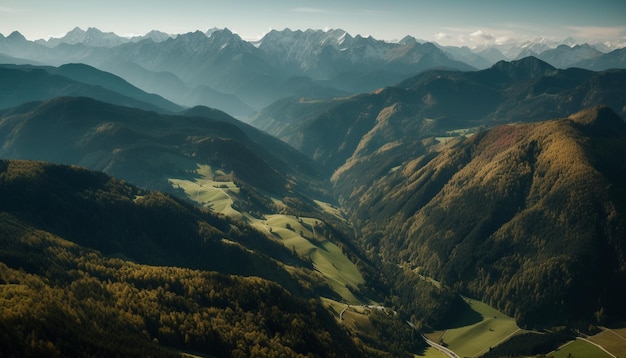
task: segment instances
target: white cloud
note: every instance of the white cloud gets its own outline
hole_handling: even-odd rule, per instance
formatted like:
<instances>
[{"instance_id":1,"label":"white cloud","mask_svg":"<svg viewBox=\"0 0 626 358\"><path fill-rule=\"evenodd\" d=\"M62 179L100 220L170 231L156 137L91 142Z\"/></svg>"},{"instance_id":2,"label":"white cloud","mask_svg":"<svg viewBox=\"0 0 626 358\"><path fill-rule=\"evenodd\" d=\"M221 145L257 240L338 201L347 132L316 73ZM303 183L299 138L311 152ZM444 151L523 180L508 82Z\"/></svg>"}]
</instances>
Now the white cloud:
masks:
<instances>
[{"instance_id":1,"label":"white cloud","mask_svg":"<svg viewBox=\"0 0 626 358\"><path fill-rule=\"evenodd\" d=\"M438 41L451 39L451 36L446 33L442 32L439 32L435 34L435 39Z\"/></svg>"},{"instance_id":2,"label":"white cloud","mask_svg":"<svg viewBox=\"0 0 626 358\"><path fill-rule=\"evenodd\" d=\"M609 39L613 40L620 39L626 39L626 26L601 27L585 26L568 26L567 29L572 32L572 37L588 41L589 40L605 40Z\"/></svg>"},{"instance_id":3,"label":"white cloud","mask_svg":"<svg viewBox=\"0 0 626 358\"><path fill-rule=\"evenodd\" d=\"M491 41L496 39L496 36L490 33L487 33L482 30L478 30L473 32L469 35L471 37L470 38L488 41Z\"/></svg>"}]
</instances>

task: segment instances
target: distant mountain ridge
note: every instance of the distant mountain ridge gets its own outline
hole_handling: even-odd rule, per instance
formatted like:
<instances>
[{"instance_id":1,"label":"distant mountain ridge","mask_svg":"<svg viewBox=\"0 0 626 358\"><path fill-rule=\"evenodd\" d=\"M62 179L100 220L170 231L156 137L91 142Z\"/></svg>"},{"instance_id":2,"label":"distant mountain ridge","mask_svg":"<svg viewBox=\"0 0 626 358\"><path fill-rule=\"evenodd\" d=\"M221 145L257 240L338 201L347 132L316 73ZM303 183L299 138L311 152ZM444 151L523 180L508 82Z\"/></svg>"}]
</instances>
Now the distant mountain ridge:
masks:
<instances>
[{"instance_id":1,"label":"distant mountain ridge","mask_svg":"<svg viewBox=\"0 0 626 358\"><path fill-rule=\"evenodd\" d=\"M204 33L199 31L170 37L159 34L157 41L147 38L137 42L117 40L115 47L100 30L90 28L86 31L74 29L53 47L36 42L28 41L16 32L5 38L0 38L0 52L15 58L35 60L39 62L57 66L67 63L83 63L124 76L128 76L127 65L131 64L141 69L132 81L150 92L157 93L173 100L173 91L168 90L163 78L149 74L170 73L182 80L185 87L180 92L190 94L181 98L197 98L198 103L183 103L187 105L207 105L224 110L233 110L237 99L228 107L219 106L218 93L235 96L246 105L258 109L280 98L294 95L322 97L345 91L356 93L370 90L397 82L408 76L433 67L472 69L468 65L450 59L435 47L406 40L402 43L388 43L358 36L353 38L342 30L296 32L288 31L268 33L257 47L227 29L212 29ZM319 44L320 37L326 37L328 41ZM339 40L342 36L343 47L339 48ZM306 76L309 80L293 81ZM198 96L199 91L204 91L205 95ZM284 53L287 48L291 54Z\"/></svg>"},{"instance_id":2,"label":"distant mountain ridge","mask_svg":"<svg viewBox=\"0 0 626 358\"><path fill-rule=\"evenodd\" d=\"M485 70L468 72L452 71L426 71L397 85L369 93L323 101L304 101L289 99L276 102L250 119L252 124L280 138L319 162L331 173L351 159L357 159L359 152L373 152L390 143L403 144L406 151L419 139L439 135L445 135L446 131L520 121L539 120L564 116L591 106L605 104L616 110L620 116L626 116L626 89L623 82L626 78L626 70L595 72L578 69L560 70L536 58L531 57L510 62L502 61Z\"/></svg>"},{"instance_id":3,"label":"distant mountain ridge","mask_svg":"<svg viewBox=\"0 0 626 358\"><path fill-rule=\"evenodd\" d=\"M60 96L87 96L115 104L129 106L164 113L180 112L181 107L155 94L149 94L131 85L121 78L86 65L78 64L68 64L59 67L22 65L0 65L3 80L0 84L0 109L16 106L27 102L45 100Z\"/></svg>"}]
</instances>

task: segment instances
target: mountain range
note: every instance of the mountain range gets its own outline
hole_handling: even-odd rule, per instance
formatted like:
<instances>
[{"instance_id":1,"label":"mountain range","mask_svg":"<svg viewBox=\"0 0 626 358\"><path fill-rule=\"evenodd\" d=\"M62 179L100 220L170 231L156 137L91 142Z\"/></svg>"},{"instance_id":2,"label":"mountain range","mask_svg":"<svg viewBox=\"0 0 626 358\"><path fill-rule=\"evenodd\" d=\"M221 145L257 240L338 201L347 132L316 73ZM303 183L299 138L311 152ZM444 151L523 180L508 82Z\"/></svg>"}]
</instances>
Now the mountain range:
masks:
<instances>
[{"instance_id":1,"label":"mountain range","mask_svg":"<svg viewBox=\"0 0 626 358\"><path fill-rule=\"evenodd\" d=\"M429 69L442 68L461 70L482 69L508 57L495 47L472 50L468 48L442 47L407 36L399 42L393 43L351 35L342 30L270 31L260 41L247 42L227 29L214 29L204 32L199 31L175 36L153 31L142 37L126 38L92 28L86 31L76 28L62 38L30 42L17 32L0 37L0 53L17 62L28 60L43 64L57 66L68 63L83 63L117 74L146 91L158 94L174 102L187 106L204 105L217 108L240 117L245 117L278 99L290 96L321 98L360 93L395 84L408 77ZM557 45L538 42L534 45L526 44L516 56L532 55L544 60L559 68L573 66L593 69L624 68L623 57L614 51L606 54L589 45Z\"/></svg>"}]
</instances>

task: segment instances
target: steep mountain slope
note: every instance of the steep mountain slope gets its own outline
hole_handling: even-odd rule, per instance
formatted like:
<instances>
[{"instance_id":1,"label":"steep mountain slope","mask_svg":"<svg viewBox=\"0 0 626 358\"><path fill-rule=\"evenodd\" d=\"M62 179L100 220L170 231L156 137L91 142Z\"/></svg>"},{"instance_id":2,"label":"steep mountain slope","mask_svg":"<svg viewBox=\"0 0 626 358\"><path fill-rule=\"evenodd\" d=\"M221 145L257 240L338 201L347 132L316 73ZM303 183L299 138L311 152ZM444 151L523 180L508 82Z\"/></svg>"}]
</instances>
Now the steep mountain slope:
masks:
<instances>
[{"instance_id":1,"label":"steep mountain slope","mask_svg":"<svg viewBox=\"0 0 626 358\"><path fill-rule=\"evenodd\" d=\"M75 164L102 171L143 187L171 191L170 178L190 179L196 177L199 166L208 165L231 174L240 183L281 198L296 189L306 191L306 187L324 193L314 176L316 171L312 161L293 150L285 150L284 142L264 136L264 145L251 139L233 123L237 121L220 112L216 112L220 120L203 117L167 116L125 107L116 106L86 98L75 98L65 97L39 103L32 103L0 112L0 156L5 158L42 160L59 163Z\"/></svg>"},{"instance_id":2,"label":"steep mountain slope","mask_svg":"<svg viewBox=\"0 0 626 358\"><path fill-rule=\"evenodd\" d=\"M622 302L626 299L623 288L626 283L626 192L621 182L626 174L623 158L626 154L626 123L607 107L596 107L563 119L537 123L500 126L465 139L453 141L439 153L424 152L370 181L360 181L360 172L351 172L350 167L333 178L342 197L341 201L362 235L362 245L386 260L422 267L431 275L467 294L481 298L516 318L521 325L570 324L578 320L602 322L605 317L624 318L626 314Z\"/></svg>"},{"instance_id":3,"label":"steep mountain slope","mask_svg":"<svg viewBox=\"0 0 626 358\"><path fill-rule=\"evenodd\" d=\"M246 117L255 111L235 95L222 93L205 85L201 85L196 87L191 87L174 74L166 71L150 71L135 63L131 62L120 63L112 62L113 63L101 65L103 70L110 71L125 79L139 88L145 88L150 90L181 105L190 107L202 105L222 110L233 116L240 117Z\"/></svg>"},{"instance_id":4,"label":"steep mountain slope","mask_svg":"<svg viewBox=\"0 0 626 358\"><path fill-rule=\"evenodd\" d=\"M62 66L58 68L50 67L41 67L26 65L0 65L0 70L3 80L0 84L0 108L6 108L16 106L27 102L45 100L60 96L87 96L106 102L160 112L181 111L181 107L156 95L149 94L131 85L122 79L113 75L85 65L74 64Z\"/></svg>"},{"instance_id":5,"label":"steep mountain slope","mask_svg":"<svg viewBox=\"0 0 626 358\"><path fill-rule=\"evenodd\" d=\"M80 168L28 161L4 161L0 162L2 170L0 211L8 213L27 225L50 233L83 246L95 249L106 255L113 255L144 264L186 267L235 274L261 276L281 283L298 293L296 281L275 259L280 257L287 263L296 263L300 261L281 245L269 240L262 234L242 225L211 213L168 195L139 189L102 173L91 172ZM228 241L239 243L232 246Z\"/></svg>"},{"instance_id":6,"label":"steep mountain slope","mask_svg":"<svg viewBox=\"0 0 626 358\"><path fill-rule=\"evenodd\" d=\"M401 143L406 150L416 139L434 136L449 136L448 131L519 121L537 121L566 115L593 105L606 104L625 116L626 92L625 84L626 72L622 70L595 73L581 69L558 70L543 61L531 57L519 61L507 62L502 61L485 70L472 72L428 71L407 80L396 86L382 89L371 93L325 101L282 100L268 107L250 120L252 124L280 138L321 163L331 173L358 152L371 153L386 144Z\"/></svg>"},{"instance_id":7,"label":"steep mountain slope","mask_svg":"<svg viewBox=\"0 0 626 358\"><path fill-rule=\"evenodd\" d=\"M491 61L481 56L480 54L473 51L467 46L458 47L452 46L446 46L436 45L440 48L451 58L468 64L477 69L485 69L491 66L495 63L499 61L505 59L503 55L495 61Z\"/></svg>"}]
</instances>

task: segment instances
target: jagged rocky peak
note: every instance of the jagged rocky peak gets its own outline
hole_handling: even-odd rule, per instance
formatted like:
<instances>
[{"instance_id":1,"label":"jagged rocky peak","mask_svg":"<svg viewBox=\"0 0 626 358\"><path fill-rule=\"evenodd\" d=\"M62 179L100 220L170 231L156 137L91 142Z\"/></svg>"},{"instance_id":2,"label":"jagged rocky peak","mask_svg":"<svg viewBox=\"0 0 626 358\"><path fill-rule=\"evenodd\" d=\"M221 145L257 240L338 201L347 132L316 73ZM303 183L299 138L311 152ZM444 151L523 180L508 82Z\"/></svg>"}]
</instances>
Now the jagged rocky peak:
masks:
<instances>
[{"instance_id":1,"label":"jagged rocky peak","mask_svg":"<svg viewBox=\"0 0 626 358\"><path fill-rule=\"evenodd\" d=\"M16 41L26 41L26 38L18 31L13 31L7 38L7 40Z\"/></svg>"},{"instance_id":2,"label":"jagged rocky peak","mask_svg":"<svg viewBox=\"0 0 626 358\"><path fill-rule=\"evenodd\" d=\"M415 37L407 35L398 42L401 45L406 45L419 43Z\"/></svg>"}]
</instances>

